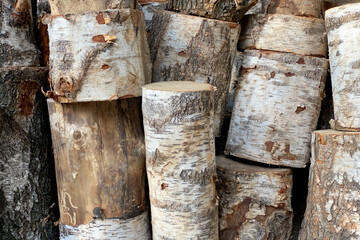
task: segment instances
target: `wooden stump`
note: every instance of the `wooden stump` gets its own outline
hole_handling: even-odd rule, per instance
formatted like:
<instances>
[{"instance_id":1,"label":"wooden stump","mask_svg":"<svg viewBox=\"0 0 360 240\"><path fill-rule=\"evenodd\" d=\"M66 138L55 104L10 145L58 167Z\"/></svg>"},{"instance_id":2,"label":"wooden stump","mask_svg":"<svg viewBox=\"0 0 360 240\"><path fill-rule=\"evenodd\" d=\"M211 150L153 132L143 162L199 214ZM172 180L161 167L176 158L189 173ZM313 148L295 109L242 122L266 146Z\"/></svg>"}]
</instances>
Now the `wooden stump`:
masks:
<instances>
[{"instance_id":1,"label":"wooden stump","mask_svg":"<svg viewBox=\"0 0 360 240\"><path fill-rule=\"evenodd\" d=\"M360 98L359 94L360 90L360 85L359 81L360 77L360 60L359 56L360 52L360 45L358 39L360 36L360 18L358 17L360 14L360 3L358 4L352 4L334 8L326 11L326 27L328 32L329 50L329 55L331 74L334 108L334 112L336 124L336 128L339 130L360 130L360 109L359 102Z\"/></svg>"},{"instance_id":2,"label":"wooden stump","mask_svg":"<svg viewBox=\"0 0 360 240\"><path fill-rule=\"evenodd\" d=\"M226 149L227 154L259 162L299 168L305 167L309 159L311 134L316 127L319 115L328 66L327 59L308 57L287 53L281 53L253 50L247 50L244 54L244 58L241 68L240 80L234 105Z\"/></svg>"},{"instance_id":3,"label":"wooden stump","mask_svg":"<svg viewBox=\"0 0 360 240\"><path fill-rule=\"evenodd\" d=\"M33 28L34 26L32 16L31 0L2 0L0 3L0 27L1 31L0 44L0 67L31 66L39 66L39 53L37 49L36 50Z\"/></svg>"},{"instance_id":4,"label":"wooden stump","mask_svg":"<svg viewBox=\"0 0 360 240\"><path fill-rule=\"evenodd\" d=\"M332 130L323 130L321 131L314 131L312 139L312 153L309 184L309 190L307 202L307 207L299 238L300 240L315 239L345 239L354 240L360 238L360 214L358 210L360 199L360 169L359 165L360 133L356 132L343 132Z\"/></svg>"},{"instance_id":5,"label":"wooden stump","mask_svg":"<svg viewBox=\"0 0 360 240\"><path fill-rule=\"evenodd\" d=\"M323 1L321 0L272 0L268 1L263 1L268 3L266 7L267 11L266 12L270 14L283 14L287 15L306 16L310 17L321 18Z\"/></svg>"},{"instance_id":6,"label":"wooden stump","mask_svg":"<svg viewBox=\"0 0 360 240\"><path fill-rule=\"evenodd\" d=\"M203 0L199 1L183 0L168 0L169 10L179 11L185 14L193 15L233 22L239 22L246 12L257 3L257 0L243 0L237 1L225 0L217 1Z\"/></svg>"},{"instance_id":7,"label":"wooden stump","mask_svg":"<svg viewBox=\"0 0 360 240\"><path fill-rule=\"evenodd\" d=\"M64 239L89 239L100 234L106 239L118 239L125 234L133 234L139 237L134 239L150 239L148 223L143 219L141 228L148 233L141 237L136 234L138 227L129 230L123 226L131 225L136 226L139 216L146 217L145 186L145 157L144 140L141 125L141 116L138 98L115 101L63 104L57 103L52 100L48 100L48 104L55 160L59 202L61 219L60 223L67 226L61 228L67 232L60 232Z\"/></svg>"},{"instance_id":8,"label":"wooden stump","mask_svg":"<svg viewBox=\"0 0 360 240\"><path fill-rule=\"evenodd\" d=\"M233 107L237 88L238 88L240 78L241 68L243 57L244 57L243 52L237 51L235 56L232 68L231 74L231 78L230 83L228 96L226 106L226 111L228 112L232 112Z\"/></svg>"},{"instance_id":9,"label":"wooden stump","mask_svg":"<svg viewBox=\"0 0 360 240\"><path fill-rule=\"evenodd\" d=\"M46 102L39 89L46 83L47 72L45 68L14 67L0 69L0 225L1 239L56 239L56 228L50 212L52 204L57 201L53 194L57 191L51 187L55 185L55 179L52 179L53 174L49 157L50 150L49 145L50 137L47 131L48 125L46 117Z\"/></svg>"},{"instance_id":10,"label":"wooden stump","mask_svg":"<svg viewBox=\"0 0 360 240\"><path fill-rule=\"evenodd\" d=\"M63 16L55 16L47 18L50 41L50 81L59 102L76 102L113 100L121 98L141 96L141 86L151 81L151 65L149 51L147 43L144 17L141 11L126 9L122 10L109 10L98 12L89 12L82 14L70 14Z\"/></svg>"},{"instance_id":11,"label":"wooden stump","mask_svg":"<svg viewBox=\"0 0 360 240\"><path fill-rule=\"evenodd\" d=\"M209 19L171 12L165 11L159 11L155 13L152 24L149 43L153 65L153 82L166 81L194 81L213 84L217 89L215 96L215 135L220 137L221 128L226 102L231 75L231 69L236 50L236 45L240 29L240 25L233 23Z\"/></svg>"},{"instance_id":12,"label":"wooden stump","mask_svg":"<svg viewBox=\"0 0 360 240\"><path fill-rule=\"evenodd\" d=\"M218 215L215 185L216 175L214 138L213 134L214 100L214 88L209 84L190 82L163 82L146 85L143 89L143 107L146 150L146 158L147 174L149 183L153 236L153 240L164 239L218 239Z\"/></svg>"},{"instance_id":13,"label":"wooden stump","mask_svg":"<svg viewBox=\"0 0 360 240\"><path fill-rule=\"evenodd\" d=\"M216 160L218 177L217 188L220 203L219 216L220 240L247 239L269 239L288 240L291 232L293 215L291 205L292 175L291 169L271 168L267 168L248 165L236 162L223 156L217 156Z\"/></svg>"},{"instance_id":14,"label":"wooden stump","mask_svg":"<svg viewBox=\"0 0 360 240\"><path fill-rule=\"evenodd\" d=\"M255 15L247 15L243 21L243 27L238 46L239 49L243 49L254 48L258 49L292 53L303 55L316 56L326 56L327 52L327 44L325 26L323 19L305 17L289 15L275 14L259 14Z\"/></svg>"}]
</instances>

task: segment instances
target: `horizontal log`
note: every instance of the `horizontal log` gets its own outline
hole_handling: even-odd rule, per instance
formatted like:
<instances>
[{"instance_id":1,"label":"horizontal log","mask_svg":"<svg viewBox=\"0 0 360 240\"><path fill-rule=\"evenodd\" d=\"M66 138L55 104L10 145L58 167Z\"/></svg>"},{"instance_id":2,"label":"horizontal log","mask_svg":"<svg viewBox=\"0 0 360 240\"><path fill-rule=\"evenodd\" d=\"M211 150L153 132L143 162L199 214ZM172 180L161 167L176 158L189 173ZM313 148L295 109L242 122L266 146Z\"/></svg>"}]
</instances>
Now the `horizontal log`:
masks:
<instances>
[{"instance_id":1,"label":"horizontal log","mask_svg":"<svg viewBox=\"0 0 360 240\"><path fill-rule=\"evenodd\" d=\"M312 140L312 153L309 183L309 187L306 210L299 238L300 240L313 239L360 239L360 214L358 209L360 200L360 168L359 164L360 144L360 133L356 132L343 132L332 130L313 131Z\"/></svg>"},{"instance_id":2,"label":"horizontal log","mask_svg":"<svg viewBox=\"0 0 360 240\"><path fill-rule=\"evenodd\" d=\"M360 73L360 44L356 37L360 37L360 3L356 4L346 5L330 9L326 13L325 17L328 34L329 55L332 85L334 108L334 112L336 124L336 128L339 130L360 131L360 110L359 101L360 85L358 80Z\"/></svg>"},{"instance_id":3,"label":"horizontal log","mask_svg":"<svg viewBox=\"0 0 360 240\"><path fill-rule=\"evenodd\" d=\"M48 23L48 28L50 40L50 60L49 64L50 72L50 81L58 102L78 102L115 100L121 98L136 97L141 95L141 86L151 81L151 65L149 51L146 37L145 20L142 12L137 10L123 9L119 10L110 10L80 14L70 14L63 16L50 16L44 21Z\"/></svg>"},{"instance_id":4,"label":"horizontal log","mask_svg":"<svg viewBox=\"0 0 360 240\"><path fill-rule=\"evenodd\" d=\"M324 7L323 11L325 11L331 8L344 5L346 4L359 3L360 1L360 0L325 0L324 3Z\"/></svg>"},{"instance_id":5,"label":"horizontal log","mask_svg":"<svg viewBox=\"0 0 360 240\"><path fill-rule=\"evenodd\" d=\"M150 37L149 42L153 66L152 82L167 81L194 81L213 84L217 89L215 96L215 135L220 136L223 118L230 80L232 63L235 55L240 28L239 24L193 16L166 11L157 11L154 16L150 32Z\"/></svg>"},{"instance_id":6,"label":"horizontal log","mask_svg":"<svg viewBox=\"0 0 360 240\"><path fill-rule=\"evenodd\" d=\"M246 50L242 62L240 78L226 146L226 152L231 155L259 162L299 168L305 167L309 159L311 133L316 127L319 115L328 68L328 63L326 59L292 54L253 50Z\"/></svg>"},{"instance_id":7,"label":"horizontal log","mask_svg":"<svg viewBox=\"0 0 360 240\"><path fill-rule=\"evenodd\" d=\"M281 14L288 15L305 16L317 18L321 18L322 10L323 0L271 0L269 1L262 1L268 6L265 6L267 10L266 9L266 13L271 14Z\"/></svg>"},{"instance_id":8,"label":"horizontal log","mask_svg":"<svg viewBox=\"0 0 360 240\"><path fill-rule=\"evenodd\" d=\"M217 156L216 161L218 178L217 187L217 191L219 198L219 212L220 240L251 239L274 239L285 240L289 239L291 231L293 214L291 204L292 178L292 173L291 169L272 168L267 168L248 165L233 161L223 156Z\"/></svg>"},{"instance_id":9,"label":"horizontal log","mask_svg":"<svg viewBox=\"0 0 360 240\"><path fill-rule=\"evenodd\" d=\"M253 48L258 49L292 53L310 56L326 56L327 52L327 42L326 37L325 24L323 19L305 17L289 15L275 14L259 14L255 15L247 15L243 20L243 27L238 46L239 49L246 49Z\"/></svg>"}]
</instances>

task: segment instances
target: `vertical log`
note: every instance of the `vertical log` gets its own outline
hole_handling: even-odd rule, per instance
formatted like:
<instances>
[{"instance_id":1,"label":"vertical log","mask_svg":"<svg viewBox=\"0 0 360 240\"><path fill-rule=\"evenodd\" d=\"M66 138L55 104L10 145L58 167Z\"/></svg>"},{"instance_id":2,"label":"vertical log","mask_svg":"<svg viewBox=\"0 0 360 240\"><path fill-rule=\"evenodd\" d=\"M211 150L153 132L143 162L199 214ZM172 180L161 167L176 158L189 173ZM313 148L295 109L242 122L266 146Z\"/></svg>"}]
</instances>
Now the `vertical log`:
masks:
<instances>
[{"instance_id":1,"label":"vertical log","mask_svg":"<svg viewBox=\"0 0 360 240\"><path fill-rule=\"evenodd\" d=\"M49 159L49 136L46 131L48 126L46 116L46 104L40 90L41 86L46 84L47 70L43 68L13 67L13 68L0 68L0 225L1 239L7 240L18 239L56 239L55 228L49 212L51 205L57 201L54 195L52 177L53 173Z\"/></svg>"},{"instance_id":2,"label":"vertical log","mask_svg":"<svg viewBox=\"0 0 360 240\"><path fill-rule=\"evenodd\" d=\"M242 158L265 163L300 168L305 167L309 160L311 133L316 127L319 115L328 66L327 59L308 57L287 53L281 53L253 50L246 50L243 59L239 85L233 110L229 133L226 145L226 153Z\"/></svg>"},{"instance_id":3,"label":"vertical log","mask_svg":"<svg viewBox=\"0 0 360 240\"><path fill-rule=\"evenodd\" d=\"M144 141L140 118L139 99L126 99L118 101L61 104L49 99L48 104L55 159L57 183L62 229L61 235L62 239L93 239L100 234L105 239L123 239L124 234L137 236L131 239L149 239L149 225L147 218L145 196L145 156Z\"/></svg>"},{"instance_id":4,"label":"vertical log","mask_svg":"<svg viewBox=\"0 0 360 240\"><path fill-rule=\"evenodd\" d=\"M143 89L143 106L146 152L146 163L150 194L153 235L153 240L164 239L218 239L218 215L215 185L216 173L213 129L214 105L214 88L209 84L190 82L177 82L163 82L146 85Z\"/></svg>"},{"instance_id":5,"label":"vertical log","mask_svg":"<svg viewBox=\"0 0 360 240\"><path fill-rule=\"evenodd\" d=\"M236 52L236 45L238 38L240 29L240 25L233 23L209 19L171 12L165 11L160 11L155 13L152 24L149 43L153 65L153 82L166 81L194 81L213 84L217 89L215 96L215 135L220 136L221 129L230 80L232 63Z\"/></svg>"},{"instance_id":6,"label":"vertical log","mask_svg":"<svg viewBox=\"0 0 360 240\"><path fill-rule=\"evenodd\" d=\"M48 0L37 0L37 20L36 25L37 23L37 28L35 32L36 34L36 39L38 43L38 46L41 52L42 61L41 66L48 66L50 50L49 52L49 38L48 34L47 25L42 23L42 20L46 15L51 13L49 2Z\"/></svg>"},{"instance_id":7,"label":"vertical log","mask_svg":"<svg viewBox=\"0 0 360 240\"><path fill-rule=\"evenodd\" d=\"M233 109L236 92L237 89L239 85L240 76L241 72L241 68L242 62L244 57L243 52L237 51L236 53L232 67L230 84L229 88L229 92L226 105L226 111L228 112L232 112L232 108Z\"/></svg>"},{"instance_id":8,"label":"vertical log","mask_svg":"<svg viewBox=\"0 0 360 240\"><path fill-rule=\"evenodd\" d=\"M360 169L359 165L360 143L360 133L356 132L343 132L332 130L322 130L313 132L312 141L312 153L309 184L309 190L306 211L299 238L300 240L315 239L360 239L360 214L358 210L360 199Z\"/></svg>"},{"instance_id":9,"label":"vertical log","mask_svg":"<svg viewBox=\"0 0 360 240\"><path fill-rule=\"evenodd\" d=\"M328 34L330 68L331 72L333 96L335 121L336 121L336 129L341 130L360 130L360 114L359 97L360 85L359 81L360 71L360 45L358 39L360 36L360 3L356 4L351 4L333 8L327 11L325 17Z\"/></svg>"},{"instance_id":10,"label":"vertical log","mask_svg":"<svg viewBox=\"0 0 360 240\"><path fill-rule=\"evenodd\" d=\"M220 203L219 214L220 240L250 239L271 239L286 240L290 237L292 222L291 194L292 186L292 173L291 169L272 168L267 168L248 165L236 162L223 156L217 156L216 160L218 177L217 188Z\"/></svg>"}]
</instances>

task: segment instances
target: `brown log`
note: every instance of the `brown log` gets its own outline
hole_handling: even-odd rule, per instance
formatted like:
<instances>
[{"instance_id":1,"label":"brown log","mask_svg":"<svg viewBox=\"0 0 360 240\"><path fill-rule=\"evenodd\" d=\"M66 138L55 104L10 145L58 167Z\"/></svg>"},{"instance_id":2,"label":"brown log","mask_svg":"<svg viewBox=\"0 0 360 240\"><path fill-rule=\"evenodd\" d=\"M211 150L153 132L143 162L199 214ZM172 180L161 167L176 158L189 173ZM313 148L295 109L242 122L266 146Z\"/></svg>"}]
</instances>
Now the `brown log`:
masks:
<instances>
[{"instance_id":1,"label":"brown log","mask_svg":"<svg viewBox=\"0 0 360 240\"><path fill-rule=\"evenodd\" d=\"M221 129L231 75L231 69L236 50L236 45L240 29L240 24L187 15L166 11L157 11L152 21L149 44L153 63L153 82L166 81L194 81L213 84L217 89L215 96L215 135L220 136Z\"/></svg>"},{"instance_id":2,"label":"brown log","mask_svg":"<svg viewBox=\"0 0 360 240\"><path fill-rule=\"evenodd\" d=\"M219 220L220 240L251 239L268 239L287 240L290 236L292 225L292 219L293 215L291 205L292 177L292 169L268 168L248 165L233 161L223 156L217 156L216 160L218 177L217 188L220 203L219 210Z\"/></svg>"},{"instance_id":3,"label":"brown log","mask_svg":"<svg viewBox=\"0 0 360 240\"><path fill-rule=\"evenodd\" d=\"M130 221L130 225L134 225L139 216L146 219L145 185L145 156L144 141L141 123L141 116L138 98L115 101L63 104L57 103L52 100L48 100L48 104L55 160L60 211L62 228L65 232L60 232L64 239L71 239L75 236L81 239L92 239L99 234L110 239L124 239L123 234L131 234L127 231L134 232L137 228L128 229L126 221ZM145 224L140 228L146 232L129 239L149 239L148 221L140 220ZM116 232L114 233L103 226L108 226Z\"/></svg>"},{"instance_id":4,"label":"brown log","mask_svg":"<svg viewBox=\"0 0 360 240\"><path fill-rule=\"evenodd\" d=\"M320 18L322 13L322 7L323 1L321 0L272 0L267 3L268 5L264 7L267 9L266 13L271 14L283 14L287 15L306 16L311 17Z\"/></svg>"},{"instance_id":5,"label":"brown log","mask_svg":"<svg viewBox=\"0 0 360 240\"><path fill-rule=\"evenodd\" d=\"M143 109L146 149L146 163L150 194L153 235L153 240L168 239L205 239L218 240L218 213L215 184L216 175L215 156L215 146L213 132L214 102L214 91L213 86L209 84L193 82L176 81L174 82L163 82L146 85L143 89Z\"/></svg>"},{"instance_id":6,"label":"brown log","mask_svg":"<svg viewBox=\"0 0 360 240\"><path fill-rule=\"evenodd\" d=\"M56 197L55 181L52 177L54 174L50 158L50 149L49 145L50 139L46 114L46 104L45 99L42 95L40 89L46 83L48 71L44 68L20 67L0 68L0 227L1 239L7 240L18 239L56 239L56 228L54 224L56 217L51 215L51 206L57 202Z\"/></svg>"},{"instance_id":7,"label":"brown log","mask_svg":"<svg viewBox=\"0 0 360 240\"><path fill-rule=\"evenodd\" d=\"M307 206L299 238L300 240L317 239L331 239L338 240L347 239L351 240L360 239L360 215L359 211L360 193L360 168L359 163L360 133L356 132L343 132L332 130L323 130L313 132L312 139L312 153L309 184L309 191L307 201Z\"/></svg>"}]
</instances>

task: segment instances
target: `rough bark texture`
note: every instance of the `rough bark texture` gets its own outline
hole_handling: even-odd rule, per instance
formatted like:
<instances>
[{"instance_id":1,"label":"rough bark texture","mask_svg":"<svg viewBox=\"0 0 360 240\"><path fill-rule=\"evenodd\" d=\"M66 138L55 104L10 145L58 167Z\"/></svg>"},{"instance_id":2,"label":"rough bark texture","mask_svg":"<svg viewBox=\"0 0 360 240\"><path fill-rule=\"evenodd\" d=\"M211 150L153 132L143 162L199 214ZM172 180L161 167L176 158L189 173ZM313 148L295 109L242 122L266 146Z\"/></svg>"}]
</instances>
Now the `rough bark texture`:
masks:
<instances>
[{"instance_id":1,"label":"rough bark texture","mask_svg":"<svg viewBox=\"0 0 360 240\"><path fill-rule=\"evenodd\" d=\"M310 149L311 132L315 130L319 116L328 67L327 59L312 57L305 57L300 55L253 50L247 50L244 55L244 59L241 67L242 71L235 101L226 148L226 152L231 155L259 162L292 167L305 167L309 159Z\"/></svg>"},{"instance_id":2,"label":"rough bark texture","mask_svg":"<svg viewBox=\"0 0 360 240\"><path fill-rule=\"evenodd\" d=\"M241 72L241 67L244 56L243 57L243 52L237 51L235 56L233 64L231 73L231 77L229 89L229 92L226 105L226 111L228 112L232 112L233 107L235 98L236 91L237 87L238 89Z\"/></svg>"},{"instance_id":3,"label":"rough bark texture","mask_svg":"<svg viewBox=\"0 0 360 240\"><path fill-rule=\"evenodd\" d=\"M223 0L219 1L203 0L199 0L194 1L188 0L168 0L169 9L175 11L179 11L185 14L188 14L227 21L235 22L239 22L246 12L253 6L257 3L257 0Z\"/></svg>"},{"instance_id":4,"label":"rough bark texture","mask_svg":"<svg viewBox=\"0 0 360 240\"><path fill-rule=\"evenodd\" d=\"M94 219L129 219L141 214L146 210L145 193L145 156L144 139L141 124L141 117L139 103L139 99L135 98L115 101L61 104L49 99L48 104L55 160L59 202L61 218L60 223L65 225L76 226L89 223Z\"/></svg>"},{"instance_id":5,"label":"rough bark texture","mask_svg":"<svg viewBox=\"0 0 360 240\"><path fill-rule=\"evenodd\" d=\"M141 11L126 9L110 10L80 14L72 14L47 18L50 41L50 81L59 102L77 102L113 100L141 95L141 86L151 81L151 67L150 56L147 42L144 16Z\"/></svg>"},{"instance_id":6,"label":"rough bark texture","mask_svg":"<svg viewBox=\"0 0 360 240\"><path fill-rule=\"evenodd\" d=\"M39 88L46 83L47 70L43 68L20 68L0 68L0 172L0 225L1 239L7 240L20 239L56 239L54 226L50 214L51 205L56 202L52 181L51 163L49 159L49 137L46 130L48 126L46 116L45 100Z\"/></svg>"},{"instance_id":7,"label":"rough bark texture","mask_svg":"<svg viewBox=\"0 0 360 240\"><path fill-rule=\"evenodd\" d=\"M164 11L160 11L155 13L152 24L149 43L153 65L153 82L164 81L194 81L213 84L217 89L215 96L215 135L220 136L221 129L231 75L231 69L236 50L236 44L238 40L240 25L234 23L215 20L171 12Z\"/></svg>"},{"instance_id":8,"label":"rough bark texture","mask_svg":"<svg viewBox=\"0 0 360 240\"><path fill-rule=\"evenodd\" d=\"M323 1L321 0L270 0L272 1L268 1L266 8L267 9L266 13L273 14L295 15L298 16L307 16L311 17L320 18L322 13L322 7Z\"/></svg>"},{"instance_id":9,"label":"rough bark texture","mask_svg":"<svg viewBox=\"0 0 360 240\"><path fill-rule=\"evenodd\" d=\"M218 177L217 190L219 197L220 206L219 211L220 240L259 240L263 239L272 240L288 240L290 236L293 216L291 205L292 177L291 169L267 168L248 165L236 162L223 156L217 156L216 160Z\"/></svg>"},{"instance_id":10,"label":"rough bark texture","mask_svg":"<svg viewBox=\"0 0 360 240\"><path fill-rule=\"evenodd\" d=\"M163 82L148 85L143 88L143 109L145 134L147 175L149 183L153 236L153 240L164 239L210 239L214 240L218 239L218 210L215 185L216 178L215 147L213 132L214 102L214 88L209 84L190 82Z\"/></svg>"},{"instance_id":11,"label":"rough bark texture","mask_svg":"<svg viewBox=\"0 0 360 240\"><path fill-rule=\"evenodd\" d=\"M39 53L37 49L36 50L33 28L33 23L31 5L31 0L2 0L0 3L0 27L1 31L0 38L0 67L30 66L39 66Z\"/></svg>"},{"instance_id":12,"label":"rough bark texture","mask_svg":"<svg viewBox=\"0 0 360 240\"><path fill-rule=\"evenodd\" d=\"M323 11L325 11L331 8L347 4L355 3L359 3L360 1L360 0L325 0L324 2L324 6Z\"/></svg>"},{"instance_id":13,"label":"rough bark texture","mask_svg":"<svg viewBox=\"0 0 360 240\"><path fill-rule=\"evenodd\" d=\"M309 193L307 201L307 207L299 239L302 240L319 239L340 240L347 239L351 240L360 239L360 215L358 210L360 201L360 170L359 163L360 133L343 132L332 130L323 130L321 131L314 131L312 139L312 153L309 186Z\"/></svg>"},{"instance_id":14,"label":"rough bark texture","mask_svg":"<svg viewBox=\"0 0 360 240\"><path fill-rule=\"evenodd\" d=\"M275 51L293 53L302 55L317 56L326 56L327 52L327 42L326 37L325 24L323 19L305 17L289 15L275 14L259 14L255 15L248 15L244 18L242 26L243 26L238 47L240 49L245 49L252 48Z\"/></svg>"},{"instance_id":15,"label":"rough bark texture","mask_svg":"<svg viewBox=\"0 0 360 240\"><path fill-rule=\"evenodd\" d=\"M359 104L360 98L360 60L359 56L360 52L360 45L358 39L360 36L360 3L356 4L346 5L327 10L325 18L326 20L326 26L328 33L330 68L331 72L335 119L336 123L336 128L339 130L346 129L360 131L360 108Z\"/></svg>"},{"instance_id":16,"label":"rough bark texture","mask_svg":"<svg viewBox=\"0 0 360 240\"><path fill-rule=\"evenodd\" d=\"M146 28L148 32L150 31L151 23L155 12L159 10L167 10L167 2L146 2L148 3L143 3L145 4L141 6L141 10L143 11L146 25Z\"/></svg>"},{"instance_id":17,"label":"rough bark texture","mask_svg":"<svg viewBox=\"0 0 360 240\"><path fill-rule=\"evenodd\" d=\"M64 15L70 13L80 13L92 11L100 11L108 9L112 9L129 8L134 9L136 5L134 0L48 0L51 7L51 11L52 15Z\"/></svg>"},{"instance_id":18,"label":"rough bark texture","mask_svg":"<svg viewBox=\"0 0 360 240\"><path fill-rule=\"evenodd\" d=\"M50 50L49 52L49 38L48 34L47 25L42 23L42 20L46 15L51 13L49 1L47 0L37 0L37 27L35 32L36 36L35 36L38 43L38 46L41 52L41 61L42 59L41 65L46 67L48 66Z\"/></svg>"}]
</instances>

